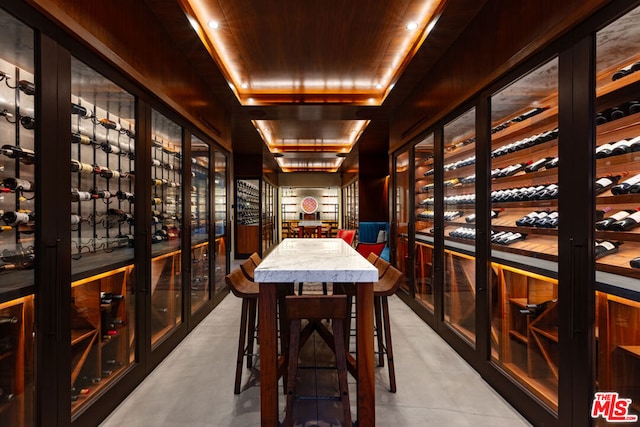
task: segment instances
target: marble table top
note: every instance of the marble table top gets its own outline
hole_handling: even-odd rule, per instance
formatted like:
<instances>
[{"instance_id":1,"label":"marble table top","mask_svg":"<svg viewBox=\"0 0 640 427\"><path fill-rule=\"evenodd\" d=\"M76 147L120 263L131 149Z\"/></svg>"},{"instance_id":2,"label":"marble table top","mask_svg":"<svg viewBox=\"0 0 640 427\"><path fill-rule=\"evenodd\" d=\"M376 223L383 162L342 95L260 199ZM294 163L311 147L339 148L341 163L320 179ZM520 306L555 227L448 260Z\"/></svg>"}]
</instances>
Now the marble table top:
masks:
<instances>
[{"instance_id":1,"label":"marble table top","mask_svg":"<svg viewBox=\"0 0 640 427\"><path fill-rule=\"evenodd\" d=\"M322 282L377 282L379 270L343 240L338 238L321 238L315 239L293 238L285 239L269 253L255 270L254 277L256 282L267 283Z\"/></svg>"}]
</instances>

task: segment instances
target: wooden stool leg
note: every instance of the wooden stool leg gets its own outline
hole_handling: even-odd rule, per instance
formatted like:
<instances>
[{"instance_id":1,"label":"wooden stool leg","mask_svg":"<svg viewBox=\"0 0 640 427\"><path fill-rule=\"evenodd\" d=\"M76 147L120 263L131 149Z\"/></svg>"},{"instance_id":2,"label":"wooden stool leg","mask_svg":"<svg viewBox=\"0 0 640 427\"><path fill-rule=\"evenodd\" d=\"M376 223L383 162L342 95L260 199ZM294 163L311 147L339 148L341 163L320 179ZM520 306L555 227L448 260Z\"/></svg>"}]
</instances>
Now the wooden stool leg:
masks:
<instances>
[{"instance_id":1,"label":"wooden stool leg","mask_svg":"<svg viewBox=\"0 0 640 427\"><path fill-rule=\"evenodd\" d=\"M342 319L333 319L333 327L334 343L336 358L336 362L338 374L339 388L340 395L342 400L344 421L344 426L351 427L352 425L349 394L348 390L347 377L348 374L346 360L346 353L344 333L344 325Z\"/></svg>"},{"instance_id":2,"label":"wooden stool leg","mask_svg":"<svg viewBox=\"0 0 640 427\"><path fill-rule=\"evenodd\" d=\"M247 298L242 298L242 304L241 323L239 336L237 358L236 371L234 393L240 394L243 361L246 338L247 326L248 308L249 302Z\"/></svg>"},{"instance_id":3,"label":"wooden stool leg","mask_svg":"<svg viewBox=\"0 0 640 427\"><path fill-rule=\"evenodd\" d=\"M388 299L385 295L380 303L382 303L384 328L385 332L385 343L386 349L390 383L390 391L394 393L396 392L396 385L395 370L393 352L391 333L390 326L390 321L388 303Z\"/></svg>"},{"instance_id":4,"label":"wooden stool leg","mask_svg":"<svg viewBox=\"0 0 640 427\"><path fill-rule=\"evenodd\" d=\"M296 384L297 370L301 321L300 319L291 320L289 343L289 358L286 389L287 397L286 409L284 425L288 427L293 426L293 407L295 388Z\"/></svg>"},{"instance_id":5,"label":"wooden stool leg","mask_svg":"<svg viewBox=\"0 0 640 427\"><path fill-rule=\"evenodd\" d=\"M253 299L249 301L248 308L248 332L247 337L248 341L247 348L247 368L250 369L252 368L253 364L254 342L256 329L256 322L257 300Z\"/></svg>"},{"instance_id":6,"label":"wooden stool leg","mask_svg":"<svg viewBox=\"0 0 640 427\"><path fill-rule=\"evenodd\" d=\"M382 316L381 297L374 297L374 305L375 325L375 329L377 338L378 350L378 366L384 366L384 357L385 351L384 340L386 337L386 333L383 332L384 326Z\"/></svg>"}]
</instances>

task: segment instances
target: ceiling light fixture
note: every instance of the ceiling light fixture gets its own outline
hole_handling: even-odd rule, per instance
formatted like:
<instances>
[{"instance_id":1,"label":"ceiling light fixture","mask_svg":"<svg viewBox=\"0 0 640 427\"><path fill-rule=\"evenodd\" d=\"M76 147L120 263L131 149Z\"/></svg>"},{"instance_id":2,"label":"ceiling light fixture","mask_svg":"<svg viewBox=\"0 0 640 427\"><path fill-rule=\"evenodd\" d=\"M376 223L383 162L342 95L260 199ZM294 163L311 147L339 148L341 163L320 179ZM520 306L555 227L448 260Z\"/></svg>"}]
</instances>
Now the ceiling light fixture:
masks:
<instances>
[{"instance_id":1,"label":"ceiling light fixture","mask_svg":"<svg viewBox=\"0 0 640 427\"><path fill-rule=\"evenodd\" d=\"M416 30L418 28L418 24L417 23L412 21L413 22L409 22L406 26L406 29L410 31Z\"/></svg>"},{"instance_id":2,"label":"ceiling light fixture","mask_svg":"<svg viewBox=\"0 0 640 427\"><path fill-rule=\"evenodd\" d=\"M210 20L207 24L208 27L212 29L218 29L220 28L220 24L216 21L214 20Z\"/></svg>"}]
</instances>

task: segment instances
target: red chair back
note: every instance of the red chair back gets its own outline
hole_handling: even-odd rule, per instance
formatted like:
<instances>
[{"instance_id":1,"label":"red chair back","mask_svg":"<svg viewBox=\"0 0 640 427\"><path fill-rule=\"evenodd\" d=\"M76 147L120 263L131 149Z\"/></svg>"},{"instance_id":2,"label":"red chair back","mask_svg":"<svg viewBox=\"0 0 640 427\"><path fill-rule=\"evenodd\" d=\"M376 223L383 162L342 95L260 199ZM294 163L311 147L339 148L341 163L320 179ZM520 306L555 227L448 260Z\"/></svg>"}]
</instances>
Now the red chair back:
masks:
<instances>
[{"instance_id":1,"label":"red chair back","mask_svg":"<svg viewBox=\"0 0 640 427\"><path fill-rule=\"evenodd\" d=\"M337 237L343 239L347 244L352 245L352 243L354 239L356 231L355 229L351 230L339 229L337 233Z\"/></svg>"},{"instance_id":2,"label":"red chair back","mask_svg":"<svg viewBox=\"0 0 640 427\"><path fill-rule=\"evenodd\" d=\"M385 246L386 246L386 242L376 243L369 243L359 242L356 247L356 251L360 253L363 257L367 258L371 252L379 256L382 252Z\"/></svg>"}]
</instances>

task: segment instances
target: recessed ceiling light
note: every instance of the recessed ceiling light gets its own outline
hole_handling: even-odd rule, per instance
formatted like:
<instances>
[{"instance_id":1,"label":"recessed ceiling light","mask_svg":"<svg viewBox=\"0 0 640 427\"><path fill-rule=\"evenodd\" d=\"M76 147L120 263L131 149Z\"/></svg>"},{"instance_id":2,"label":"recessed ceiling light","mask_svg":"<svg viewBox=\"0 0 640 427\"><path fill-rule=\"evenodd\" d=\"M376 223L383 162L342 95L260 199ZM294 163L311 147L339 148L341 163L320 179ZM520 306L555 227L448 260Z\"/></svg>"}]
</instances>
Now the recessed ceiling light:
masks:
<instances>
[{"instance_id":1,"label":"recessed ceiling light","mask_svg":"<svg viewBox=\"0 0 640 427\"><path fill-rule=\"evenodd\" d=\"M244 82L246 83L242 83L241 87L244 89L248 88L248 83Z\"/></svg>"},{"instance_id":2,"label":"recessed ceiling light","mask_svg":"<svg viewBox=\"0 0 640 427\"><path fill-rule=\"evenodd\" d=\"M418 24L415 22L410 22L406 25L406 29L410 31L412 31L418 28Z\"/></svg>"},{"instance_id":3,"label":"recessed ceiling light","mask_svg":"<svg viewBox=\"0 0 640 427\"><path fill-rule=\"evenodd\" d=\"M221 26L220 25L217 21L213 20L212 20L207 23L207 26L212 29L217 29Z\"/></svg>"}]
</instances>

